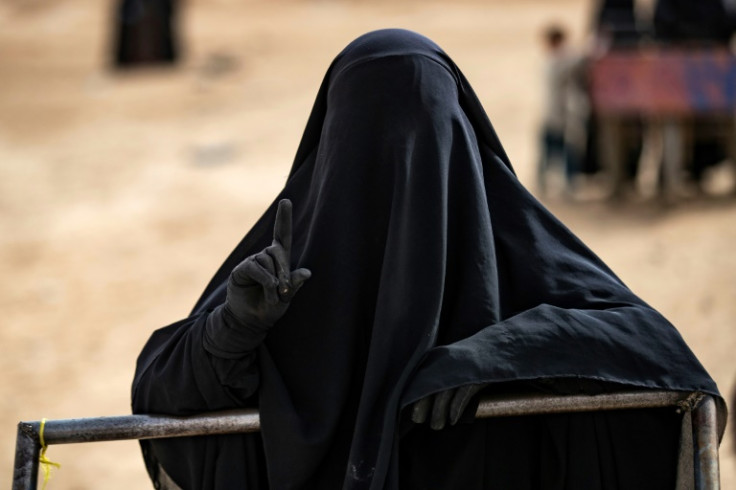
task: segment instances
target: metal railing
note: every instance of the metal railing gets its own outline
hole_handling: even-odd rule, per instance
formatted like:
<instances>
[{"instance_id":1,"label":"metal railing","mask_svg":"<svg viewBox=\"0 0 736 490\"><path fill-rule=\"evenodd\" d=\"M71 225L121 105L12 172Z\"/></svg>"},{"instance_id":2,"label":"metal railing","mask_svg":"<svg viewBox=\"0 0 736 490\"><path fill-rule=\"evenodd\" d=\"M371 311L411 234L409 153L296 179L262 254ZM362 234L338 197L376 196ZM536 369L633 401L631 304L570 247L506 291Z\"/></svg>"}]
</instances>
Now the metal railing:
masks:
<instances>
[{"instance_id":1,"label":"metal railing","mask_svg":"<svg viewBox=\"0 0 736 490\"><path fill-rule=\"evenodd\" d=\"M652 392L640 391L594 395L555 396L538 394L512 397L495 396L484 398L479 405L476 418L647 408L683 406L695 399L699 400L693 409L693 450L696 490L716 490L720 488L719 478L718 441L715 403L712 397L695 393L658 391ZM134 415L73 419L45 420L43 436L45 445L105 441L256 432L261 429L257 410L243 410L211 413L187 417L148 415ZM18 423L13 483L12 490L36 490L37 484L41 444L40 435L41 421Z\"/></svg>"}]
</instances>

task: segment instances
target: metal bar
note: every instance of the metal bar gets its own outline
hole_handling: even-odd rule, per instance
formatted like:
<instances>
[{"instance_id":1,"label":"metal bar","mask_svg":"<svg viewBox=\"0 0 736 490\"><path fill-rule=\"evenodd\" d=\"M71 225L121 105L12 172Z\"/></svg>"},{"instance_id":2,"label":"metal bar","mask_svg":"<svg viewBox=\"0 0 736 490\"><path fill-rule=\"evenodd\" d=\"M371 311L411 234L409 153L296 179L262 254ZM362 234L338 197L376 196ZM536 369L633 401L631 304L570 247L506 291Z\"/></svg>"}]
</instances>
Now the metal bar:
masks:
<instances>
[{"instance_id":1,"label":"metal bar","mask_svg":"<svg viewBox=\"0 0 736 490\"><path fill-rule=\"evenodd\" d=\"M706 396L693 411L693 449L695 477L696 490L719 490L720 486L717 427L715 402L711 396Z\"/></svg>"},{"instance_id":2,"label":"metal bar","mask_svg":"<svg viewBox=\"0 0 736 490\"><path fill-rule=\"evenodd\" d=\"M16 449L12 490L35 490L37 485L40 445L38 435L29 424L21 422L18 426L16 442Z\"/></svg>"},{"instance_id":3,"label":"metal bar","mask_svg":"<svg viewBox=\"0 0 736 490\"><path fill-rule=\"evenodd\" d=\"M134 439L145 439L231 433L256 432L260 430L260 422L257 409L246 409L182 417L158 415L136 415L54 420L47 420L44 431L45 441L48 445L59 444ZM477 418L589 411L660 407L673 406L688 396L687 392L651 392L644 391L591 395L556 396L552 395L502 396L485 397L481 402L476 413ZM40 427L40 422L23 422L37 434Z\"/></svg>"},{"instance_id":4,"label":"metal bar","mask_svg":"<svg viewBox=\"0 0 736 490\"><path fill-rule=\"evenodd\" d=\"M47 420L44 429L44 439L47 445L73 443L136 439L147 439L217 434L256 432L260 430L259 414L255 408L182 417L155 415L136 415L71 419ZM691 392L640 391L594 395L532 395L494 396L482 398L476 413L477 418L644 408L652 408L674 406L688 398ZM693 413L696 460L696 473L702 482L697 490L718 490L718 446L716 426L715 404L711 397L707 397ZM19 423L18 430L13 490L34 490L36 486L40 445L38 435L40 421Z\"/></svg>"},{"instance_id":5,"label":"metal bar","mask_svg":"<svg viewBox=\"0 0 736 490\"><path fill-rule=\"evenodd\" d=\"M485 397L481 402L476 413L476 418L559 413L644 408L655 408L673 406L678 402L685 399L690 394L685 392L666 392L660 391L644 392L629 392L594 395L568 395L564 396L544 395L535 395L507 397Z\"/></svg>"},{"instance_id":6,"label":"metal bar","mask_svg":"<svg viewBox=\"0 0 736 490\"><path fill-rule=\"evenodd\" d=\"M220 434L256 432L260 430L259 414L255 409L239 410L208 413L194 416L182 417L155 415L136 415L70 419L47 420L44 429L44 437L46 445L121 440L192 436L208 434ZM27 424L37 433L40 427L40 422L28 422Z\"/></svg>"},{"instance_id":7,"label":"metal bar","mask_svg":"<svg viewBox=\"0 0 736 490\"><path fill-rule=\"evenodd\" d=\"M186 417L155 415L136 415L70 419L47 420L45 427L45 441L48 445L59 444L134 439L145 439L245 432L255 432L260 430L259 414L255 408L224 412L216 412ZM690 393L678 392L651 392L643 391L594 395L556 396L552 395L504 396L487 397L482 400L476 413L477 418L571 412L624 409L673 406L687 397ZM40 427L40 421L22 423L37 434Z\"/></svg>"}]
</instances>

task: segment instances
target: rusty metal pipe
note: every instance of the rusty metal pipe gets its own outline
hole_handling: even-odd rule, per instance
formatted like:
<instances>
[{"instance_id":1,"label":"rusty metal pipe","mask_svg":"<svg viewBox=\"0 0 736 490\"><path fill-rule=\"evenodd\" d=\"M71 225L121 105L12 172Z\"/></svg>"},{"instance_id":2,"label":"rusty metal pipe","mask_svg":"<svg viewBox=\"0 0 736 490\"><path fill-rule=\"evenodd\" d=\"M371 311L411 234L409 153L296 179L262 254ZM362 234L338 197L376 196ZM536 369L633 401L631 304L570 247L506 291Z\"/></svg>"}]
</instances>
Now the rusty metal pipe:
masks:
<instances>
[{"instance_id":1,"label":"rusty metal pipe","mask_svg":"<svg viewBox=\"0 0 736 490\"><path fill-rule=\"evenodd\" d=\"M700 490L719 490L720 486L717 427L715 402L711 396L706 396L693 411L693 449L695 477L695 489Z\"/></svg>"},{"instance_id":2,"label":"rusty metal pipe","mask_svg":"<svg viewBox=\"0 0 736 490\"><path fill-rule=\"evenodd\" d=\"M45 442L49 445L58 444L169 437L193 436L197 435L254 432L260 430L259 414L255 409L216 412L186 417L179 417L159 415L133 415L72 419L47 420L45 427ZM628 392L597 395L556 396L552 395L506 396L485 397L481 402L476 413L477 418L589 411L660 407L672 406L687 397L688 393L678 392ZM22 423L36 438L40 427L40 421Z\"/></svg>"},{"instance_id":3,"label":"rusty metal pipe","mask_svg":"<svg viewBox=\"0 0 736 490\"><path fill-rule=\"evenodd\" d=\"M71 419L47 420L44 429L44 438L47 445L59 444L138 439L151 439L155 438L193 436L208 434L219 434L257 432L261 429L258 412L254 408L245 410L215 412L186 417L181 417L158 415L134 415ZM26 423L37 435L40 428L40 422L35 421Z\"/></svg>"},{"instance_id":4,"label":"rusty metal pipe","mask_svg":"<svg viewBox=\"0 0 736 490\"><path fill-rule=\"evenodd\" d=\"M500 396L484 397L480 404L476 413L476 418L562 413L643 408L656 408L674 406L690 394L686 392L643 391L639 392L612 393L597 395L567 395L563 396L547 395L533 395L508 397Z\"/></svg>"},{"instance_id":5,"label":"rusty metal pipe","mask_svg":"<svg viewBox=\"0 0 736 490\"><path fill-rule=\"evenodd\" d=\"M44 438L47 445L58 444L137 439L146 439L218 434L256 432L260 430L259 413L254 409L210 413L186 417L178 417L158 415L136 415L71 419L49 420L45 423ZM595 395L565 395L492 396L482 399L476 413L476 418L627 409L675 406L689 396L688 392L641 391ZM696 465L703 483L697 489L718 490L718 448L715 420L715 406L711 397L706 397L694 414L694 421L697 458ZM19 423L13 490L32 490L36 488L40 445L38 434L40 421Z\"/></svg>"}]
</instances>

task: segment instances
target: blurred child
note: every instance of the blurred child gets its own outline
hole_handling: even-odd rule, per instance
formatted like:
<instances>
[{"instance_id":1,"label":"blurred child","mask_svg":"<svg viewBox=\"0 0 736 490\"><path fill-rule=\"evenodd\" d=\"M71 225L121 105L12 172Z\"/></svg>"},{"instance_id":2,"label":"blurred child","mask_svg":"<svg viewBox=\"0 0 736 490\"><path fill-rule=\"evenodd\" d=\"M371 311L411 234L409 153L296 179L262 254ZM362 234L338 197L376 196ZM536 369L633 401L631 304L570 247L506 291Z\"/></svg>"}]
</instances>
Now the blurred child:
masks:
<instances>
[{"instance_id":1,"label":"blurred child","mask_svg":"<svg viewBox=\"0 0 736 490\"><path fill-rule=\"evenodd\" d=\"M575 179L580 170L580 162L585 153L587 137L585 123L590 107L584 86L584 70L586 59L583 55L568 48L566 31L561 26L551 25L543 32L543 40L547 55L544 68L543 81L544 90L540 156L538 171L538 189L541 194L546 193L548 171L555 161L561 163L564 169L566 194L571 195L575 189Z\"/></svg>"}]
</instances>

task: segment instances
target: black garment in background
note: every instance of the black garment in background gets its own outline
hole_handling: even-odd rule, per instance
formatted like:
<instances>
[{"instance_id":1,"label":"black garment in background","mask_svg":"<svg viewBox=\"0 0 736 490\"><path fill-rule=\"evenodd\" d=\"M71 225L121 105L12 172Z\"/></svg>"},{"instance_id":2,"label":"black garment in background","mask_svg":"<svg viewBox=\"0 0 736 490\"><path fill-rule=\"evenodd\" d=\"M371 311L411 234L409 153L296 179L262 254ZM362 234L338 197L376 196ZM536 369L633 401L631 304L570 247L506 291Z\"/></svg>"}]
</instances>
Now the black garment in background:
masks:
<instances>
[{"instance_id":1,"label":"black garment in background","mask_svg":"<svg viewBox=\"0 0 736 490\"><path fill-rule=\"evenodd\" d=\"M659 41L672 45L714 44L724 46L728 45L732 36L736 33L736 15L725 7L723 0L657 0L653 19L655 38Z\"/></svg>"},{"instance_id":2,"label":"black garment in background","mask_svg":"<svg viewBox=\"0 0 736 490\"><path fill-rule=\"evenodd\" d=\"M116 13L115 22L116 35L114 59L115 65L122 68L142 65L175 63L178 56L178 41L176 33L176 19L177 0L121 0Z\"/></svg>"},{"instance_id":3,"label":"black garment in background","mask_svg":"<svg viewBox=\"0 0 736 490\"><path fill-rule=\"evenodd\" d=\"M495 488L478 474L477 461L458 457L475 451L492 461L503 446L528 457L504 461L501 471L515 482L504 488L545 489L635 488L626 483L651 481L615 455L622 448L648 460L651 446L640 445L636 434L646 429L671 451L654 462L662 489L672 480L678 419L672 410L650 421L636 416L626 432L619 428L630 420L619 413L537 418L516 445L508 436L520 423L512 421L477 422L433 436L408 422L405 408L421 397L468 383L491 383L491 391L539 381L567 380L566 386L590 386L701 391L718 396L717 388L671 324L640 300L587 248L529 194L518 181L490 123L466 79L445 53L427 38L401 29L369 33L350 44L334 61L323 81L285 188L219 269L188 318L154 333L139 357L133 389L134 412L180 414L259 405L269 485L275 489L373 489L422 488L424 476L446 469L478 475L468 488ZM258 350L258 368L209 356L202 347L202 332L208 313L224 301L226 280L234 265L270 244L277 201L289 197L294 206L292 267L308 267L313 274ZM257 435L143 442L147 460L153 468L159 462L184 489L265 488ZM438 441L453 459L440 463L435 453ZM464 488L452 480L432 489ZM718 397L721 421L726 408Z\"/></svg>"},{"instance_id":4,"label":"black garment in background","mask_svg":"<svg viewBox=\"0 0 736 490\"><path fill-rule=\"evenodd\" d=\"M634 47L639 41L641 34L638 27L635 12L635 4L634 0L598 0L593 19L593 30L598 33L609 37L613 47Z\"/></svg>"},{"instance_id":5,"label":"black garment in background","mask_svg":"<svg viewBox=\"0 0 736 490\"><path fill-rule=\"evenodd\" d=\"M584 156L581 162L581 173L589 175L595 174L602 170L598 153L598 132L595 115L592 114L587 117L585 122L586 134L586 142Z\"/></svg>"}]
</instances>

